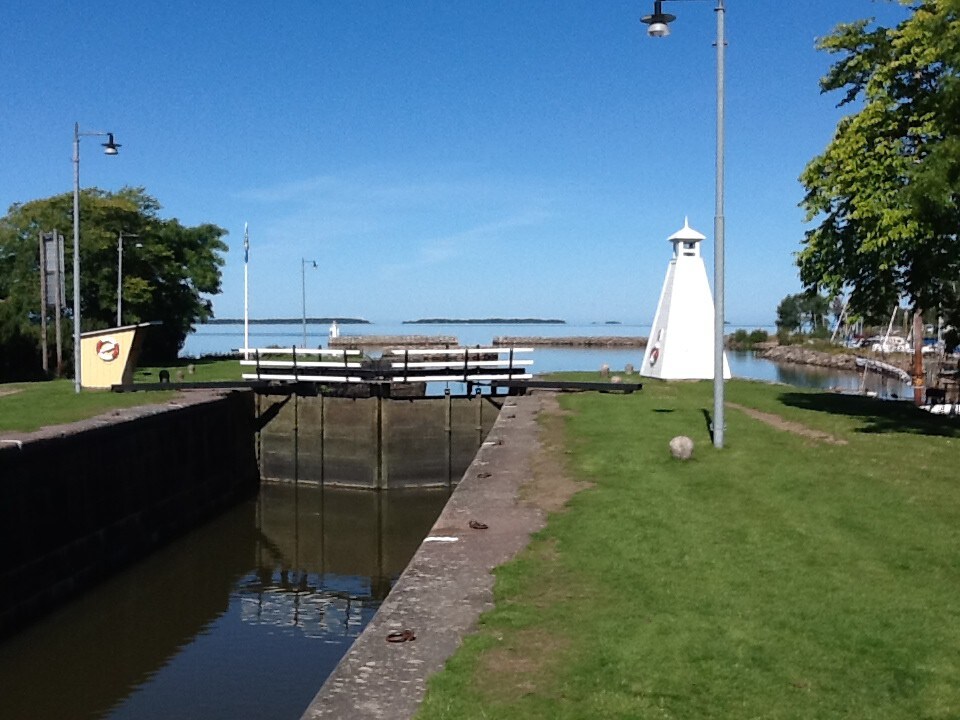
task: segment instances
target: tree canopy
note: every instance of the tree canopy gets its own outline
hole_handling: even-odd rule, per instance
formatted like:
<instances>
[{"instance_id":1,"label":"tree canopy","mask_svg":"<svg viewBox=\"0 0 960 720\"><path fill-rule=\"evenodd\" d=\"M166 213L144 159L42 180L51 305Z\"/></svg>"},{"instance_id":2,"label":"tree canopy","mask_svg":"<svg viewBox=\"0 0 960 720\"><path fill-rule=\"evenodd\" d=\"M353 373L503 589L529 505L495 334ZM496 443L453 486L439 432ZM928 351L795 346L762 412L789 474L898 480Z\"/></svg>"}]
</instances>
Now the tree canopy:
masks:
<instances>
[{"instance_id":1,"label":"tree canopy","mask_svg":"<svg viewBox=\"0 0 960 720\"><path fill-rule=\"evenodd\" d=\"M213 224L186 227L176 219L162 219L159 215L161 205L142 188L126 188L114 193L92 188L81 192L80 233L81 280L80 287L82 332L116 325L118 254L118 235L124 233L122 324L161 320L162 325L152 328L144 348L144 359L150 363L175 359L194 323L212 317L212 303L207 296L220 292L225 230ZM67 194L13 205L0 222L0 344L32 344L36 367L39 367L39 233L57 230L65 237L67 304L70 317L72 277L72 194ZM64 333L65 347L73 347L68 320ZM16 374L8 367L6 375Z\"/></svg>"},{"instance_id":2,"label":"tree canopy","mask_svg":"<svg viewBox=\"0 0 960 720\"><path fill-rule=\"evenodd\" d=\"M808 292L785 296L777 306L777 318L776 322L778 329L790 332L801 332L805 330L814 333L828 326L828 315L830 311L830 299L817 294Z\"/></svg>"},{"instance_id":3,"label":"tree canopy","mask_svg":"<svg viewBox=\"0 0 960 720\"><path fill-rule=\"evenodd\" d=\"M827 149L808 164L800 179L807 191L801 204L809 220L819 223L807 232L797 259L802 283L809 291L826 290L831 296L850 293L850 310L872 320L881 318L904 297L915 309L942 307L956 316L960 257L956 238L960 222L960 0L924 0L915 3L901 2L911 6L908 17L893 28L880 27L867 20L840 25L818 44L819 48L839 57L821 82L823 92L843 91L839 106L860 106L859 110L841 120Z\"/></svg>"}]
</instances>

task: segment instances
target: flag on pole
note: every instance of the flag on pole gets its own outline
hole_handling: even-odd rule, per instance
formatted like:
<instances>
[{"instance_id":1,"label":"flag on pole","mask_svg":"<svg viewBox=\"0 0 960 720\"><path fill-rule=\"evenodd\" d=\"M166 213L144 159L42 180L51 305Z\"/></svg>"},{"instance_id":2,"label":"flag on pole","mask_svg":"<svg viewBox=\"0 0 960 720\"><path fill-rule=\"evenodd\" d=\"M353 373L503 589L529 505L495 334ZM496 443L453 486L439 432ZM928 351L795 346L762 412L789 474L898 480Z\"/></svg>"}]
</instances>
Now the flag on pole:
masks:
<instances>
[{"instance_id":1,"label":"flag on pole","mask_svg":"<svg viewBox=\"0 0 960 720\"><path fill-rule=\"evenodd\" d=\"M249 224L245 223L244 236L244 260L245 264L248 263L249 257L249 246L248 225Z\"/></svg>"}]
</instances>

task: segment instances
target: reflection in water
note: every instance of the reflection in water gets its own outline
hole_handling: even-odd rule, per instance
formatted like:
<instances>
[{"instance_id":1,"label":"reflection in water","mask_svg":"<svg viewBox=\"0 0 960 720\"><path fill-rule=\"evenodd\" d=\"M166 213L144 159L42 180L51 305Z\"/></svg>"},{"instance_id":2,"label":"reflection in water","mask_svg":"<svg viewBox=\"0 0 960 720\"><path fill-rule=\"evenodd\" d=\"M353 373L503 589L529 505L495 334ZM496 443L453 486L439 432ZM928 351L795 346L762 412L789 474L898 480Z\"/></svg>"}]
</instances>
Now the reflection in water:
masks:
<instances>
[{"instance_id":1,"label":"reflection in water","mask_svg":"<svg viewBox=\"0 0 960 720\"><path fill-rule=\"evenodd\" d=\"M7 718L297 718L343 654L367 624L447 500L446 490L370 492L264 485L258 498L238 507L94 589L65 608L0 645L0 716Z\"/></svg>"}]
</instances>

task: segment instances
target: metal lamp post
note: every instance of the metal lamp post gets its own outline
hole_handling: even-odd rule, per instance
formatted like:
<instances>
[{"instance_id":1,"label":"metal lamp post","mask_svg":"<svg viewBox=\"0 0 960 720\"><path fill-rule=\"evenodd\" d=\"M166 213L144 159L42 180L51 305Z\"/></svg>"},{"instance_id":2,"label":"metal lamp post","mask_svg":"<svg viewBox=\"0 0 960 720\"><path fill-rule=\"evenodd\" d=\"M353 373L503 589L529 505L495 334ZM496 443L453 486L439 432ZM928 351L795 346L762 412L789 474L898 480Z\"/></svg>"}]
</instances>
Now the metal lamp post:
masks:
<instances>
[{"instance_id":1,"label":"metal lamp post","mask_svg":"<svg viewBox=\"0 0 960 720\"><path fill-rule=\"evenodd\" d=\"M74 190L73 199L73 234L74 238L73 259L73 326L75 390L76 394L81 392L81 365L80 332L81 313L80 300L80 270L79 247L80 239L79 216L80 189L79 170L79 141L81 136L94 136L107 137L107 142L102 143L105 155L117 155L120 145L114 141L113 133L98 131L80 132L79 123L75 123L73 139Z\"/></svg>"},{"instance_id":2,"label":"metal lamp post","mask_svg":"<svg viewBox=\"0 0 960 720\"><path fill-rule=\"evenodd\" d=\"M305 288L305 269L308 263L312 263L313 269L318 267L316 260L309 260L302 258L301 261L301 266L302 306L303 340L302 347L306 349L306 311Z\"/></svg>"},{"instance_id":3,"label":"metal lamp post","mask_svg":"<svg viewBox=\"0 0 960 720\"><path fill-rule=\"evenodd\" d=\"M126 234L121 230L118 235L118 256L117 289L117 318L116 323L118 327L122 324L121 318L122 300L122 281L123 273L122 269L123 255L123 242L124 238L138 238L140 235L130 233ZM142 243L137 242L134 247L140 248L143 247Z\"/></svg>"},{"instance_id":4,"label":"metal lamp post","mask_svg":"<svg viewBox=\"0 0 960 720\"><path fill-rule=\"evenodd\" d=\"M717 107L716 118L716 161L715 210L714 299L715 310L714 327L714 388L713 441L715 447L722 448L724 439L724 333L725 327L724 297L724 153L725 46L725 0L716 0L717 33L716 46L717 57L716 78ZM648 34L653 37L665 37L669 35L669 23L676 19L673 15L662 12L662 0L655 0L653 14L642 17L640 21L648 25Z\"/></svg>"}]
</instances>

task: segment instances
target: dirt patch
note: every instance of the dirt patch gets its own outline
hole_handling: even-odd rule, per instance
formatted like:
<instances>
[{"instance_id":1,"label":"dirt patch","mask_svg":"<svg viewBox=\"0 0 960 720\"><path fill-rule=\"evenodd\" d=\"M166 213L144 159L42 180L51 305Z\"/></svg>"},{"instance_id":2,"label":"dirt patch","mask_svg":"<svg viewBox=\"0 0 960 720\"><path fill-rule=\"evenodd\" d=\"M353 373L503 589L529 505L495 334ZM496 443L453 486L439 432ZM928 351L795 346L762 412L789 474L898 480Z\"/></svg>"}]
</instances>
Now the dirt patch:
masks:
<instances>
[{"instance_id":1,"label":"dirt patch","mask_svg":"<svg viewBox=\"0 0 960 720\"><path fill-rule=\"evenodd\" d=\"M574 480L566 469L567 448L563 418L570 415L569 411L561 409L554 393L543 393L539 418L539 432L540 448L532 462L532 478L521 487L520 496L523 501L536 506L548 513L556 512L562 510L571 497L581 490L590 487L590 483Z\"/></svg>"},{"instance_id":2,"label":"dirt patch","mask_svg":"<svg viewBox=\"0 0 960 720\"><path fill-rule=\"evenodd\" d=\"M528 695L544 692L545 683L550 682L568 649L571 640L560 634L537 627L505 632L491 629L488 634L497 644L481 653L474 675L475 688L495 705L513 703ZM519 495L522 502L548 513L562 512L572 496L581 490L591 487L591 483L575 480L568 470L568 447L564 424L570 412L560 407L555 393L544 393L539 397L538 430L539 449L531 460L531 476L520 488ZM553 607L574 592L559 561L555 539L541 539L526 550L528 559L552 568L536 584L519 591L524 602L539 608Z\"/></svg>"},{"instance_id":3,"label":"dirt patch","mask_svg":"<svg viewBox=\"0 0 960 720\"><path fill-rule=\"evenodd\" d=\"M828 433L810 428L801 424L787 420L775 414L763 412L755 409L745 407L738 404L727 402L727 406L738 410L751 417L779 430L785 431L805 438L836 445L846 445L847 441L833 436Z\"/></svg>"},{"instance_id":4,"label":"dirt patch","mask_svg":"<svg viewBox=\"0 0 960 720\"><path fill-rule=\"evenodd\" d=\"M0 397L16 394L22 391L20 390L22 389L17 388L13 389L0 389Z\"/></svg>"},{"instance_id":5,"label":"dirt patch","mask_svg":"<svg viewBox=\"0 0 960 720\"><path fill-rule=\"evenodd\" d=\"M539 628L532 628L510 632L509 636L499 635L494 637L499 644L483 653L477 666L474 677L477 689L496 703L508 704L541 689L541 679L552 676L551 669L560 664L570 644L568 638Z\"/></svg>"}]
</instances>

